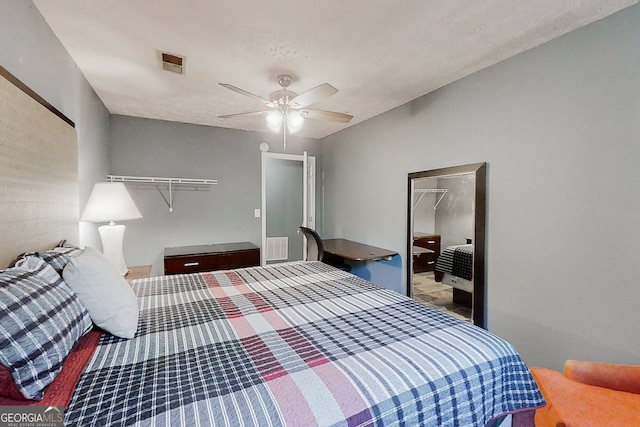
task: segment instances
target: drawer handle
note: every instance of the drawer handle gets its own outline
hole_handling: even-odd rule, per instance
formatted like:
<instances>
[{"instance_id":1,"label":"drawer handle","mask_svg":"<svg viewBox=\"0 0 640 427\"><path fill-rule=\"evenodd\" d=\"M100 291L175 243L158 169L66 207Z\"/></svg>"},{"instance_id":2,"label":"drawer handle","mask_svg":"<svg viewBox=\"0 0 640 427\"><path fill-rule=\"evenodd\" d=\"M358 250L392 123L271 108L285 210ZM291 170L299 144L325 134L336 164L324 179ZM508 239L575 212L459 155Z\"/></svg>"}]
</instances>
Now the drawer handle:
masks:
<instances>
[{"instance_id":1,"label":"drawer handle","mask_svg":"<svg viewBox=\"0 0 640 427\"><path fill-rule=\"evenodd\" d=\"M435 261L429 261L428 264L430 265L435 263Z\"/></svg>"},{"instance_id":2,"label":"drawer handle","mask_svg":"<svg viewBox=\"0 0 640 427\"><path fill-rule=\"evenodd\" d=\"M198 266L201 264L198 262L187 262L189 263L184 263L184 267L191 267Z\"/></svg>"},{"instance_id":3,"label":"drawer handle","mask_svg":"<svg viewBox=\"0 0 640 427\"><path fill-rule=\"evenodd\" d=\"M426 243L433 244L435 243L435 240L430 240Z\"/></svg>"}]
</instances>

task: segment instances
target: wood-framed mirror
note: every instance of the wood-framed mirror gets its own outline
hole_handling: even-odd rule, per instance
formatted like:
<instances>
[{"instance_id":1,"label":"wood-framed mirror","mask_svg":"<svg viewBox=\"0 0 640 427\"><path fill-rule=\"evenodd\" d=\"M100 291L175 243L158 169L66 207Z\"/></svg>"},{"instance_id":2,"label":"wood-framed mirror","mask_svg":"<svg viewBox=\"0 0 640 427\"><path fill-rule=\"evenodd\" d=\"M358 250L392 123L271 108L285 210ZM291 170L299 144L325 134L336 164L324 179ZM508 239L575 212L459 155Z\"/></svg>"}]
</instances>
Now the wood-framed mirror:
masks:
<instances>
[{"instance_id":1,"label":"wood-framed mirror","mask_svg":"<svg viewBox=\"0 0 640 427\"><path fill-rule=\"evenodd\" d=\"M485 257L486 175L486 162L408 173L407 236L407 296L485 329L486 320Z\"/></svg>"}]
</instances>

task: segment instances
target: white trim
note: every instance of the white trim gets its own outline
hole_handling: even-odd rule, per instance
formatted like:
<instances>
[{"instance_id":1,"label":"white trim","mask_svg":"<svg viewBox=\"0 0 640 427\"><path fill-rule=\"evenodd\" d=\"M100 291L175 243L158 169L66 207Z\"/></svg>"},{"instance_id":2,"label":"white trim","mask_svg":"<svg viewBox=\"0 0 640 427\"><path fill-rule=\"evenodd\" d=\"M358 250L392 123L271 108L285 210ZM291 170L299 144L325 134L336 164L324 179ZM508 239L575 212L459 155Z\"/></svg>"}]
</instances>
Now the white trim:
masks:
<instances>
[{"instance_id":1,"label":"white trim","mask_svg":"<svg viewBox=\"0 0 640 427\"><path fill-rule=\"evenodd\" d=\"M302 226L308 227L308 203L309 205L308 196L308 155L305 150L303 153L303 215ZM303 260L307 260L307 247L306 236L303 236Z\"/></svg>"}]
</instances>

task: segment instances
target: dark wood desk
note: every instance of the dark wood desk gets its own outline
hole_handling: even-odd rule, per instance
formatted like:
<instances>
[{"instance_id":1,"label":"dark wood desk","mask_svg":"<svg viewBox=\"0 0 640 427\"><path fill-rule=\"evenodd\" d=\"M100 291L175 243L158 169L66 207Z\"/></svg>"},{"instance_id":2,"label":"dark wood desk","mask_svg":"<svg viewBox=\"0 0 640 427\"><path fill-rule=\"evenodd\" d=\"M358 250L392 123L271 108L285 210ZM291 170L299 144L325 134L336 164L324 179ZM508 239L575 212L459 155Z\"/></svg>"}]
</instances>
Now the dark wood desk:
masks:
<instances>
[{"instance_id":1,"label":"dark wood desk","mask_svg":"<svg viewBox=\"0 0 640 427\"><path fill-rule=\"evenodd\" d=\"M371 246L345 239L339 238L334 239L323 239L323 243L325 254L329 254L339 258L357 261L366 261L389 260L399 253L374 246Z\"/></svg>"}]
</instances>

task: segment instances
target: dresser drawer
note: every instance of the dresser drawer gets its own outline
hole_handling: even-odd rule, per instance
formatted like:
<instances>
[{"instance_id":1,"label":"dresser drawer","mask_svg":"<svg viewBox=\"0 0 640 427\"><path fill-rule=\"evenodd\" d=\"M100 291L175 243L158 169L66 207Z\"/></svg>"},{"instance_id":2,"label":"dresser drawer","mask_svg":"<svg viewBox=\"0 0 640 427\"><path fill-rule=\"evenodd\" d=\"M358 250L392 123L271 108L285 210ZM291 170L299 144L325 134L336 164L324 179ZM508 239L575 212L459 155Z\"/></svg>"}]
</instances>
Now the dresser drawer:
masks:
<instances>
[{"instance_id":1,"label":"dresser drawer","mask_svg":"<svg viewBox=\"0 0 640 427\"><path fill-rule=\"evenodd\" d=\"M216 270L217 268L216 257L209 255L186 255L188 256L165 257L164 264L165 274L169 275L174 274L201 272Z\"/></svg>"},{"instance_id":2,"label":"dresser drawer","mask_svg":"<svg viewBox=\"0 0 640 427\"><path fill-rule=\"evenodd\" d=\"M436 261L438 256L434 253L422 253L418 254L414 254L413 261L414 273L418 273L425 272L434 271Z\"/></svg>"},{"instance_id":3,"label":"dresser drawer","mask_svg":"<svg viewBox=\"0 0 640 427\"><path fill-rule=\"evenodd\" d=\"M227 253L223 253L217 256L217 269L221 270L224 269L231 269L255 266L260 265L260 251L257 249L255 250Z\"/></svg>"},{"instance_id":4,"label":"dresser drawer","mask_svg":"<svg viewBox=\"0 0 640 427\"><path fill-rule=\"evenodd\" d=\"M438 256L440 252L440 235L434 235L432 236L426 236L414 239L414 245L417 246L433 250Z\"/></svg>"}]
</instances>

